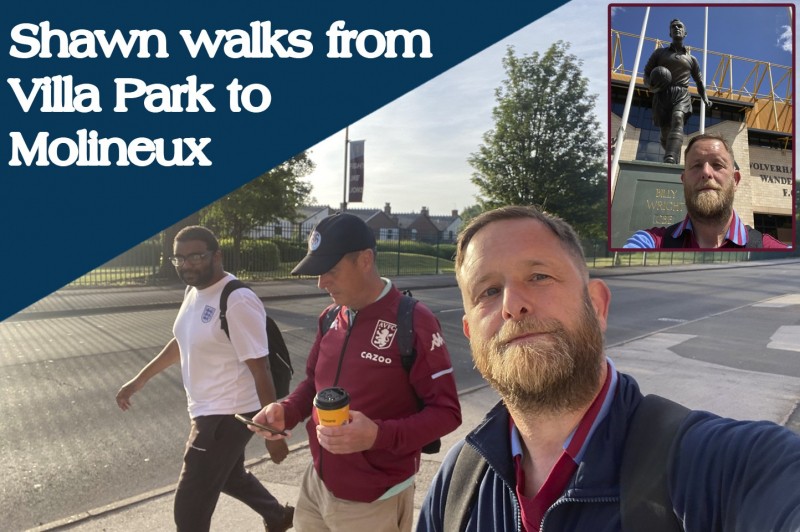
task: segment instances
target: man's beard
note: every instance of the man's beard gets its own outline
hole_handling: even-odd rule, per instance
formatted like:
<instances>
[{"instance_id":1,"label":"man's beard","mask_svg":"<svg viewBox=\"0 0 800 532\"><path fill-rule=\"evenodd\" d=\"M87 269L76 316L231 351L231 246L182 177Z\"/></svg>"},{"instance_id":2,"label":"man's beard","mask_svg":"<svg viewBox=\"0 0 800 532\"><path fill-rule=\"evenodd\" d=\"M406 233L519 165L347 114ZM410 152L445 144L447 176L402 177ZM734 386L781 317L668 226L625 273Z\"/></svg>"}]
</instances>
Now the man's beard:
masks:
<instances>
[{"instance_id":1,"label":"man's beard","mask_svg":"<svg viewBox=\"0 0 800 532\"><path fill-rule=\"evenodd\" d=\"M190 286L206 286L210 283L214 276L213 267L209 266L187 271L181 270L177 272L180 279L186 284ZM195 275L195 279L187 279L186 275Z\"/></svg>"},{"instance_id":2,"label":"man's beard","mask_svg":"<svg viewBox=\"0 0 800 532\"><path fill-rule=\"evenodd\" d=\"M518 410L561 412L574 410L590 402L596 393L603 362L603 334L589 297L585 291L583 311L575 331L568 331L559 320L538 320L534 318L506 322L496 335L486 340L477 340L470 342L476 366L487 381L494 387L509 406ZM524 333L547 333L547 337L533 339L530 343L508 346L503 344Z\"/></svg>"},{"instance_id":3,"label":"man's beard","mask_svg":"<svg viewBox=\"0 0 800 532\"><path fill-rule=\"evenodd\" d=\"M697 191L684 188L684 192L686 207L691 219L708 223L722 224L728 222L732 214L732 209L734 198L734 190L732 181L725 185L714 191L704 191L700 193Z\"/></svg>"}]
</instances>

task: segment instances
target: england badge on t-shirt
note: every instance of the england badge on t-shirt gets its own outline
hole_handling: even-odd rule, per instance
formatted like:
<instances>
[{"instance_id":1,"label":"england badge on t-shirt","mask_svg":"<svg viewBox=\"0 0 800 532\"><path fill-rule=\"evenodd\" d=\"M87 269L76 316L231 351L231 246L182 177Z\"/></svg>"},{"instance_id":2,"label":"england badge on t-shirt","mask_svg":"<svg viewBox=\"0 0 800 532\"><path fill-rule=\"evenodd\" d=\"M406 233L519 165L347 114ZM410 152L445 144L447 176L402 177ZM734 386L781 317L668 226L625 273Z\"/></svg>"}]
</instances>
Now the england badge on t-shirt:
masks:
<instances>
[{"instance_id":1,"label":"england badge on t-shirt","mask_svg":"<svg viewBox=\"0 0 800 532\"><path fill-rule=\"evenodd\" d=\"M215 315L216 309L208 305L206 305L202 313L201 319L203 323L209 323Z\"/></svg>"}]
</instances>

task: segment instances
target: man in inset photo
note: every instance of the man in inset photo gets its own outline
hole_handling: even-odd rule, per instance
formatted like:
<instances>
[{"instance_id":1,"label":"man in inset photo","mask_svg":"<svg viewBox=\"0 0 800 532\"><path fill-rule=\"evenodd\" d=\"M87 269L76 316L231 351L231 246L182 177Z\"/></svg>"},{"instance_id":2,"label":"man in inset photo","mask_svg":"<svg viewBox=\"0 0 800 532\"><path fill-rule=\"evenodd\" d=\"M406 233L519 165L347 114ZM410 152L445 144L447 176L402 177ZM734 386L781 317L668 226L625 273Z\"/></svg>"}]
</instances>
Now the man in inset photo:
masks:
<instances>
[{"instance_id":1,"label":"man in inset photo","mask_svg":"<svg viewBox=\"0 0 800 532\"><path fill-rule=\"evenodd\" d=\"M787 249L786 245L768 234L764 234L745 224L733 209L734 196L741 178L730 144L721 136L713 134L701 134L691 139L684 153L684 169L681 175L687 212L687 216L680 222L667 227L656 227L637 231L625 242L624 249L727 249L744 248Z\"/></svg>"}]
</instances>

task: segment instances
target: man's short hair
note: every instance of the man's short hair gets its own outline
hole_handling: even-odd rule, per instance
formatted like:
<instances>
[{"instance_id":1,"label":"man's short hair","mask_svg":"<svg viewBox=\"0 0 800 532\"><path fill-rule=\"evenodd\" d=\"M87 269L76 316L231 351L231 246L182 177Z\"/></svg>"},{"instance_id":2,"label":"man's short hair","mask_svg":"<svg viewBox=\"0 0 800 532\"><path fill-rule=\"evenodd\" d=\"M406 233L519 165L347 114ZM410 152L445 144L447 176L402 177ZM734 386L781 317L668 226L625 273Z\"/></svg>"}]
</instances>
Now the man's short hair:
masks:
<instances>
[{"instance_id":1,"label":"man's short hair","mask_svg":"<svg viewBox=\"0 0 800 532\"><path fill-rule=\"evenodd\" d=\"M690 139L684 153L684 161L686 161L689 152L692 147L697 141L706 140L712 140L719 141L730 155L731 159L735 165L735 157L731 146L727 140L721 135L717 133L704 133L695 136ZM736 165L736 169L738 170L738 165Z\"/></svg>"},{"instance_id":2,"label":"man's short hair","mask_svg":"<svg viewBox=\"0 0 800 532\"><path fill-rule=\"evenodd\" d=\"M542 211L532 206L505 206L482 213L470 221L460 233L457 240L455 266L457 281L460 277L460 272L463 265L465 250L474 236L483 228L491 223L498 221L529 218L540 222L552 232L559 240L564 248L572 257L583 274L588 274L584 252L578 236L574 229L569 224L559 217Z\"/></svg>"},{"instance_id":3,"label":"man's short hair","mask_svg":"<svg viewBox=\"0 0 800 532\"><path fill-rule=\"evenodd\" d=\"M194 226L188 226L180 230L176 235L174 241L179 242L192 241L190 240L202 241L206 244L207 250L216 251L219 249L219 243L217 238L211 230L203 226L196 225Z\"/></svg>"}]
</instances>

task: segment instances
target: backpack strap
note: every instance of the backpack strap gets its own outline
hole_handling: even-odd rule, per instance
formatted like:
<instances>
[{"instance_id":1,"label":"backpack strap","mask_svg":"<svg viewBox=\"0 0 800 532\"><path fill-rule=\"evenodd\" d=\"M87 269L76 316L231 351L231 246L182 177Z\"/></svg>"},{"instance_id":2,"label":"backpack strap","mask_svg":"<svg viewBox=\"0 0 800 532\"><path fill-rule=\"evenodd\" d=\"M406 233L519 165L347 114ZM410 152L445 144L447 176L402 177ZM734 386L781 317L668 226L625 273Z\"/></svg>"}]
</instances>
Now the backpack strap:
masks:
<instances>
[{"instance_id":1,"label":"backpack strap","mask_svg":"<svg viewBox=\"0 0 800 532\"><path fill-rule=\"evenodd\" d=\"M238 279L233 279L224 286L220 298L219 308L220 314L220 326L227 336L230 340L229 328L226 316L228 298L231 292L240 288L247 287L247 285Z\"/></svg>"},{"instance_id":2,"label":"backpack strap","mask_svg":"<svg viewBox=\"0 0 800 532\"><path fill-rule=\"evenodd\" d=\"M759 231L751 227L746 225L746 228L748 232L748 240L745 247L748 248L759 248L763 247L763 234Z\"/></svg>"},{"instance_id":3,"label":"backpack strap","mask_svg":"<svg viewBox=\"0 0 800 532\"><path fill-rule=\"evenodd\" d=\"M462 532L466 529L467 524L477 497L479 486L488 464L473 446L465 442L456 458L449 485L442 503L444 510L442 530Z\"/></svg>"},{"instance_id":4,"label":"backpack strap","mask_svg":"<svg viewBox=\"0 0 800 532\"><path fill-rule=\"evenodd\" d=\"M415 362L417 354L414 344L414 337L413 316L415 307L418 301L411 296L411 291L405 290L402 295L398 306L397 325L397 336L398 346L401 356L401 363L406 372L410 373ZM437 454L441 449L441 438L438 438L422 447L422 452L426 454ZM423 400L417 396L417 405L421 411L425 406Z\"/></svg>"},{"instance_id":5,"label":"backpack strap","mask_svg":"<svg viewBox=\"0 0 800 532\"><path fill-rule=\"evenodd\" d=\"M342 307L338 305L334 305L329 308L324 317L321 324L321 329L320 331L323 336L326 334L334 322L341 308Z\"/></svg>"},{"instance_id":6,"label":"backpack strap","mask_svg":"<svg viewBox=\"0 0 800 532\"><path fill-rule=\"evenodd\" d=\"M683 530L682 524L674 513L668 490L667 479L667 469L670 451L675 442L675 437L679 427L690 412L689 408L654 394L643 398L632 418L624 446L621 474L621 501L620 506L622 527L623 531L675 532Z\"/></svg>"},{"instance_id":7,"label":"backpack strap","mask_svg":"<svg viewBox=\"0 0 800 532\"><path fill-rule=\"evenodd\" d=\"M413 315L417 300L403 293L399 302L397 320L397 334L398 346L401 353L401 359L404 369L408 372L410 372L416 357L416 351L414 347Z\"/></svg>"},{"instance_id":8,"label":"backpack strap","mask_svg":"<svg viewBox=\"0 0 800 532\"><path fill-rule=\"evenodd\" d=\"M666 232L661 241L660 249L666 249L685 248L685 237L682 233L678 238L673 237L674 232L683 221L681 221L666 228Z\"/></svg>"}]
</instances>

